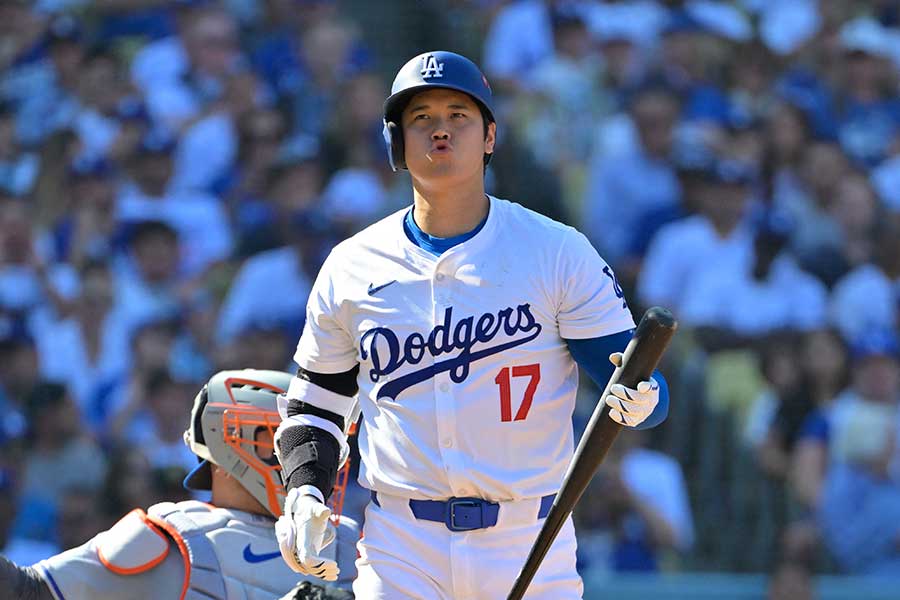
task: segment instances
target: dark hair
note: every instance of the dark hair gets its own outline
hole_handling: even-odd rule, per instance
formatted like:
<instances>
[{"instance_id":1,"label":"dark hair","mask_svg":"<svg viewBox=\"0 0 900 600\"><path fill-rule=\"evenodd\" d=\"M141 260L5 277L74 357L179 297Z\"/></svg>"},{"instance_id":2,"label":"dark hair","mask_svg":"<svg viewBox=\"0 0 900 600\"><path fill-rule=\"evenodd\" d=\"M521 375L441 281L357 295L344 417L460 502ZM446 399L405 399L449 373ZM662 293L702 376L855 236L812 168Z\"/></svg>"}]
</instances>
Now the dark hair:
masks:
<instances>
[{"instance_id":1,"label":"dark hair","mask_svg":"<svg viewBox=\"0 0 900 600\"><path fill-rule=\"evenodd\" d=\"M168 237L171 241L178 242L178 236L177 231L166 223L161 221L141 221L130 225L130 235L128 236L129 244L132 248L146 239L161 236Z\"/></svg>"},{"instance_id":2,"label":"dark hair","mask_svg":"<svg viewBox=\"0 0 900 600\"><path fill-rule=\"evenodd\" d=\"M82 281L89 275L97 272L105 274L109 274L110 270L109 264L103 260L94 258L90 258L83 263L79 269L79 276Z\"/></svg>"},{"instance_id":3,"label":"dark hair","mask_svg":"<svg viewBox=\"0 0 900 600\"><path fill-rule=\"evenodd\" d=\"M163 389L172 386L179 385L172 377L168 370L164 368L159 369L154 369L148 376L145 387L145 393L149 399L153 396L157 394Z\"/></svg>"},{"instance_id":4,"label":"dark hair","mask_svg":"<svg viewBox=\"0 0 900 600\"><path fill-rule=\"evenodd\" d=\"M62 403L66 395L66 386L57 382L39 382L30 392L26 400L26 410L29 412L36 412L47 407L52 407Z\"/></svg>"},{"instance_id":5,"label":"dark hair","mask_svg":"<svg viewBox=\"0 0 900 600\"><path fill-rule=\"evenodd\" d=\"M557 33L563 30L572 29L585 29L587 25L583 17L577 12L571 9L557 8L551 11L551 26L554 32Z\"/></svg>"},{"instance_id":6,"label":"dark hair","mask_svg":"<svg viewBox=\"0 0 900 600\"><path fill-rule=\"evenodd\" d=\"M679 108L682 103L682 98L677 89L670 84L665 78L660 75L655 75L646 78L636 85L627 90L624 95L624 103L631 111L641 99L651 96L661 96L669 98Z\"/></svg>"},{"instance_id":7,"label":"dark hair","mask_svg":"<svg viewBox=\"0 0 900 600\"><path fill-rule=\"evenodd\" d=\"M482 117L483 123L483 133L485 140L487 138L490 123L494 121L490 116L486 109L480 103L476 102Z\"/></svg>"},{"instance_id":8,"label":"dark hair","mask_svg":"<svg viewBox=\"0 0 900 600\"><path fill-rule=\"evenodd\" d=\"M39 382L31 390L25 400L25 415L29 432L28 436L33 438L36 421L43 415L50 410L56 409L65 403L67 396L67 392L66 388L63 384L55 382Z\"/></svg>"}]
</instances>

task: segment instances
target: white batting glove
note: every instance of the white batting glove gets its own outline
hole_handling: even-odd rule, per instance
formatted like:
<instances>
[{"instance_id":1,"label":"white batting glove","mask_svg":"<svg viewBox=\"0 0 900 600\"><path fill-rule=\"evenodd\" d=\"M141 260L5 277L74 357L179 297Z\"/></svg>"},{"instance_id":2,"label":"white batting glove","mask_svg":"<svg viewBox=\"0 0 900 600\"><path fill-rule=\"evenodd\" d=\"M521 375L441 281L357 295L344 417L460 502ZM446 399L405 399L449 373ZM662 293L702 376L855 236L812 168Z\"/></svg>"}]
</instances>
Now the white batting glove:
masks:
<instances>
[{"instance_id":1,"label":"white batting glove","mask_svg":"<svg viewBox=\"0 0 900 600\"><path fill-rule=\"evenodd\" d=\"M335 539L334 527L330 520L331 510L316 498L310 495L302 493L298 487L290 490L285 500L283 513L276 522L276 536L282 556L289 567L301 575L318 577L327 581L336 581L339 571L336 561L321 556L321 551Z\"/></svg>"},{"instance_id":2,"label":"white batting glove","mask_svg":"<svg viewBox=\"0 0 900 600\"><path fill-rule=\"evenodd\" d=\"M611 419L625 426L634 427L645 421L653 412L659 401L659 383L652 377L647 381L639 382L636 390L617 383L610 387L610 394L606 396L605 401L610 408L609 415ZM612 353L608 359L617 367L621 366L624 353Z\"/></svg>"}]
</instances>

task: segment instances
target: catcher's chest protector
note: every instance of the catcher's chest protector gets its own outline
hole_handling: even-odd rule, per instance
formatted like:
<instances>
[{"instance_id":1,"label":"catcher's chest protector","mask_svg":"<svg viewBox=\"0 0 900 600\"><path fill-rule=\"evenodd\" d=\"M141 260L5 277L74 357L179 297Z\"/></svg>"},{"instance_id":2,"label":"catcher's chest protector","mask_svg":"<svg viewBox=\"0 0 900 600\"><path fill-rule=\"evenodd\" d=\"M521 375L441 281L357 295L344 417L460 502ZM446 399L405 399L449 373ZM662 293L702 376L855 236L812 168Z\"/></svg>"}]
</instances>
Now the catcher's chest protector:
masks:
<instances>
[{"instance_id":1,"label":"catcher's chest protector","mask_svg":"<svg viewBox=\"0 0 900 600\"><path fill-rule=\"evenodd\" d=\"M242 512L214 508L197 500L178 503L165 502L149 507L148 516L151 521L165 531L174 541L189 568L185 577L183 599L188 600L269 600L292 588L300 577L288 568L281 557L274 534L274 521Z\"/></svg>"}]
</instances>

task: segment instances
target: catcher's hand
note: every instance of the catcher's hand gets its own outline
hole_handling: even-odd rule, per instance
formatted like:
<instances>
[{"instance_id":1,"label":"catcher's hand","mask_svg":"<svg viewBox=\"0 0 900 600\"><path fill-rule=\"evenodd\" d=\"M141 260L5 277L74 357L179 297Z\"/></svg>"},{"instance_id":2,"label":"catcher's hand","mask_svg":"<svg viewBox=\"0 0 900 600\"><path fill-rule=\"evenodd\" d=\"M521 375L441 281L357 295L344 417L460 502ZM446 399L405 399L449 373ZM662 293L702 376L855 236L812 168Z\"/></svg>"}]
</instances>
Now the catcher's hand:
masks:
<instances>
[{"instance_id":1,"label":"catcher's hand","mask_svg":"<svg viewBox=\"0 0 900 600\"><path fill-rule=\"evenodd\" d=\"M279 600L354 600L354 595L350 592L330 587L312 583L308 581L303 581L296 586L287 594L281 597Z\"/></svg>"},{"instance_id":2,"label":"catcher's hand","mask_svg":"<svg viewBox=\"0 0 900 600\"><path fill-rule=\"evenodd\" d=\"M295 488L290 490L285 500L283 513L276 523L276 536L282 556L289 567L296 572L304 575L317 577L329 581L336 581L339 571L336 561L321 556L321 551L335 539L335 529L330 520L331 510L315 497L301 493Z\"/></svg>"}]
</instances>

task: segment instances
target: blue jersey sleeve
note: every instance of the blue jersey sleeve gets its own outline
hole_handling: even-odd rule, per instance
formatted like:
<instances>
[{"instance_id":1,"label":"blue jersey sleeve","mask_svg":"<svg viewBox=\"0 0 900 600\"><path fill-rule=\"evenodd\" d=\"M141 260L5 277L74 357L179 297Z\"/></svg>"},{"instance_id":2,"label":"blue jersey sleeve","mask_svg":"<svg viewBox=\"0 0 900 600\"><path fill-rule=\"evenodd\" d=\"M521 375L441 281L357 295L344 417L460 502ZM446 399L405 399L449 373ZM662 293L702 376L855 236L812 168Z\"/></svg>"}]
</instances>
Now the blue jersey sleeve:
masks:
<instances>
[{"instance_id":1,"label":"blue jersey sleeve","mask_svg":"<svg viewBox=\"0 0 900 600\"><path fill-rule=\"evenodd\" d=\"M604 389L615 368L608 358L611 353L623 351L633 336L633 329L597 338L579 339L569 339L565 340L571 354L576 362L592 379L599 388ZM655 369L653 376L660 386L659 395L659 402L654 411L646 420L635 428L640 430L653 428L663 422L667 417L669 406L669 394L666 380L659 371Z\"/></svg>"}]
</instances>

